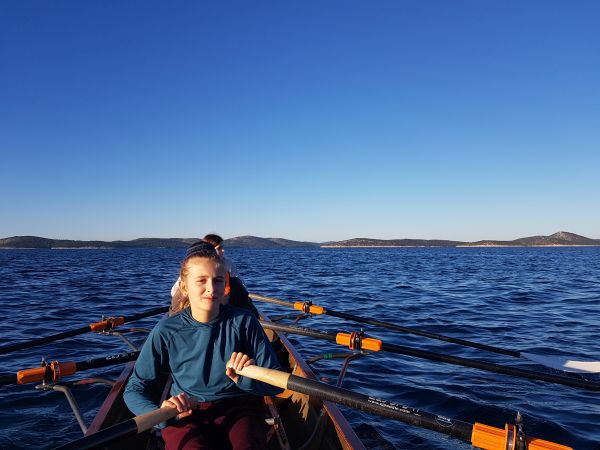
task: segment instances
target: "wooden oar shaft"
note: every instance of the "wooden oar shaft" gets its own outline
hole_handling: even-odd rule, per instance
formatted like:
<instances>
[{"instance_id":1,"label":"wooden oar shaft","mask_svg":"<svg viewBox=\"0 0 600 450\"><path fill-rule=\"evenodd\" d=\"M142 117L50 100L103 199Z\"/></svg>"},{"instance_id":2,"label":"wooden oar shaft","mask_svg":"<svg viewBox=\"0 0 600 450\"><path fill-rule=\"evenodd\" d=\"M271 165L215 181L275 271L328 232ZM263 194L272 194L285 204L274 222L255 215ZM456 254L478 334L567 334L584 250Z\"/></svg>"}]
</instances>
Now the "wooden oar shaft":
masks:
<instances>
[{"instance_id":1,"label":"wooden oar shaft","mask_svg":"<svg viewBox=\"0 0 600 450\"><path fill-rule=\"evenodd\" d=\"M600 383L589 381L582 379L550 374L540 373L518 368L509 367L491 363L422 350L404 346L382 343L382 350L390 352L434 361L441 362L512 376L542 381L595 391L600 391ZM264 328L271 329L275 331L302 335L335 342L337 333L290 325L286 325L265 321L260 321Z\"/></svg>"},{"instance_id":2,"label":"wooden oar shaft","mask_svg":"<svg viewBox=\"0 0 600 450\"><path fill-rule=\"evenodd\" d=\"M137 416L133 418L102 430L98 432L71 442L62 446L54 448L53 450L89 450L108 445L116 441L121 440L129 436L141 433L159 424L175 417L178 413L175 408L167 407L163 407L142 415Z\"/></svg>"},{"instance_id":3,"label":"wooden oar shaft","mask_svg":"<svg viewBox=\"0 0 600 450\"><path fill-rule=\"evenodd\" d=\"M0 346L0 354L3 354L34 347L67 338L83 334L94 331L99 331L106 330L101 321L93 324L88 325L75 329L62 332L47 336L13 344L2 346ZM168 306L151 309L131 316L119 317L115 325L131 322L143 318L148 317L168 311L169 307Z\"/></svg>"}]
</instances>

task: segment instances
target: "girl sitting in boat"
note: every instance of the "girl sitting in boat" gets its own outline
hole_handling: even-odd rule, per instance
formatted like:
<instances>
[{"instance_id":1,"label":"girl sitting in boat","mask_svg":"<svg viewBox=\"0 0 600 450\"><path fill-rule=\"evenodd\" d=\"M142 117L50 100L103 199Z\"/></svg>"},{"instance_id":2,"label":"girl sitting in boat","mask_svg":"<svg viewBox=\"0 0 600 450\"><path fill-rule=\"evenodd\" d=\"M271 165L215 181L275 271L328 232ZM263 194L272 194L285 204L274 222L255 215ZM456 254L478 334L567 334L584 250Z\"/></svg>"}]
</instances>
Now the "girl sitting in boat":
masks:
<instances>
[{"instance_id":1,"label":"girl sitting in boat","mask_svg":"<svg viewBox=\"0 0 600 450\"><path fill-rule=\"evenodd\" d=\"M279 368L278 360L259 323L254 316L244 310L224 304L227 273L225 265L212 246L204 241L198 241L189 248L180 270L180 288L188 303L180 313L159 322L152 331L142 349L125 391L124 398L127 405L134 414L139 415L157 409L161 391L160 374L166 372L171 373L173 381L170 392L171 397L160 405L176 408L180 413L175 421L161 430L167 449L206 448L261 449L266 447L266 429L261 396L278 394L281 389L237 375L234 371L253 364L273 368Z\"/></svg>"}]
</instances>

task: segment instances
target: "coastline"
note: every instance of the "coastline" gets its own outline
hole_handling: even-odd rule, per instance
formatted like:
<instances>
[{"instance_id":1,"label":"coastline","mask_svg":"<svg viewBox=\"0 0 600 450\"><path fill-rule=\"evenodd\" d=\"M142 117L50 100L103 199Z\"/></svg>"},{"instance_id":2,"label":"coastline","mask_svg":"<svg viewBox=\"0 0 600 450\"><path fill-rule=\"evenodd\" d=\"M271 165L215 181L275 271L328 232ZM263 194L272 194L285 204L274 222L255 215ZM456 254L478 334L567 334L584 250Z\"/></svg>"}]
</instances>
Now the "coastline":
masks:
<instances>
[{"instance_id":1,"label":"coastline","mask_svg":"<svg viewBox=\"0 0 600 450\"><path fill-rule=\"evenodd\" d=\"M431 247L440 248L458 248L473 247L477 248L492 247L504 248L515 247L600 247L600 239L594 239L564 231L560 231L548 236L537 235L511 240L498 240L488 239L473 241L462 241L442 239L390 239L356 238L338 241L313 242L301 241L296 241L280 238L265 238L254 236L240 236L224 240L225 247L234 248L265 249L308 248L423 248ZM106 249L129 248L186 248L195 239L189 238L140 238L126 241L78 240L44 238L35 236L14 236L0 239L0 248L17 249L31 249L35 248L56 249Z\"/></svg>"},{"instance_id":2,"label":"coastline","mask_svg":"<svg viewBox=\"0 0 600 450\"><path fill-rule=\"evenodd\" d=\"M401 245L382 245L378 246L374 245L331 245L321 246L318 248L533 248L556 247L600 247L600 244L596 245L576 244L550 244L546 245L465 245L447 246L423 245L419 246Z\"/></svg>"},{"instance_id":3,"label":"coastline","mask_svg":"<svg viewBox=\"0 0 600 450\"><path fill-rule=\"evenodd\" d=\"M453 246L425 245L326 245L315 247L304 247L309 249L312 248L332 249L355 248L382 249L391 248L547 248L580 247L600 247L600 244L595 245L585 244L548 244L546 245L457 245ZM138 247L103 247L85 246L83 247L0 247L0 250L38 250L42 249L49 250L108 250L128 248L128 249L139 248L157 248L164 249L173 247L146 247L142 246ZM263 247L231 247L234 248L271 249ZM280 247L280 249L291 248L299 248L297 247Z\"/></svg>"}]
</instances>

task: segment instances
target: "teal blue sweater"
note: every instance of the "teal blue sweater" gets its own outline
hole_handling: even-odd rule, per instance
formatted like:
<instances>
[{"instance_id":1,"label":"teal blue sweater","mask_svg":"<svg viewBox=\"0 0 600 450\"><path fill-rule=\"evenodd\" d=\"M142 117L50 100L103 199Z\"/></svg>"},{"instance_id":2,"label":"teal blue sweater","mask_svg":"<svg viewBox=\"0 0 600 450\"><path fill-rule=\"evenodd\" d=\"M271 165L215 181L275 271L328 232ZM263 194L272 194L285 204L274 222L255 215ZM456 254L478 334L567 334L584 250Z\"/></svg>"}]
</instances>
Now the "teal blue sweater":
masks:
<instances>
[{"instance_id":1,"label":"teal blue sweater","mask_svg":"<svg viewBox=\"0 0 600 450\"><path fill-rule=\"evenodd\" d=\"M157 381L160 373L170 372L174 381L169 394L174 395L184 392L200 401L210 401L249 394L264 395L276 395L281 389L240 376L237 384L227 377L225 364L230 359L232 352L242 352L255 359L258 366L273 368L280 368L276 355L256 318L244 310L225 305L221 307L218 317L209 323L198 322L192 316L189 308L176 315L160 321L149 335L136 362L134 370L125 389L124 399L129 409L136 415L142 414L157 408L162 388Z\"/></svg>"}]
</instances>

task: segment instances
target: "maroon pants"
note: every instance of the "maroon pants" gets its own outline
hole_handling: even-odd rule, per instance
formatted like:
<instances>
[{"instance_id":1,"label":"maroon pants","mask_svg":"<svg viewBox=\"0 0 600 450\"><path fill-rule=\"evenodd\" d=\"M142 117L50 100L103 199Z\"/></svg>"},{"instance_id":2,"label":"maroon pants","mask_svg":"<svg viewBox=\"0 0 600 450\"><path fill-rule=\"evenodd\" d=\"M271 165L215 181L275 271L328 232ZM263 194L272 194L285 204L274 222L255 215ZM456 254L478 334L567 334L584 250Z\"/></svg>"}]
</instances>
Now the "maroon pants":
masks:
<instances>
[{"instance_id":1,"label":"maroon pants","mask_svg":"<svg viewBox=\"0 0 600 450\"><path fill-rule=\"evenodd\" d=\"M235 450L266 449L266 437L268 429L266 424L263 404L261 397L239 397L210 402L200 403L198 409L194 410L193 414L163 429L162 434L167 450L231 449Z\"/></svg>"}]
</instances>

